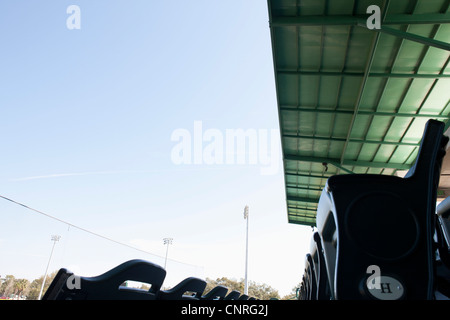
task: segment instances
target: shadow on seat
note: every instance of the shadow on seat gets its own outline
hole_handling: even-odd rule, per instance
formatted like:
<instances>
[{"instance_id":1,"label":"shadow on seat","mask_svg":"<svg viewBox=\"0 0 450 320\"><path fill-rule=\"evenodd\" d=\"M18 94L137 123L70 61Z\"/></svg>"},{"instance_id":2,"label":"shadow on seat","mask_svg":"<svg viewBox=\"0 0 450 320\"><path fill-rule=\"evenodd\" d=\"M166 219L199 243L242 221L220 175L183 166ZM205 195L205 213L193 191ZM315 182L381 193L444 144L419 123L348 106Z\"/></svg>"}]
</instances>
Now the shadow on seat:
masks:
<instances>
[{"instance_id":1,"label":"shadow on seat","mask_svg":"<svg viewBox=\"0 0 450 320\"><path fill-rule=\"evenodd\" d=\"M430 119L426 125L416 162L404 178L384 175L356 174L334 176L329 178L320 198L317 213L317 226L324 252L324 258L327 268L327 273L333 299L432 299L434 294L433 288L435 283L433 238L435 230L435 216L436 196L442 162L448 138L443 136L444 123ZM373 270L377 270L381 273L372 275ZM377 282L368 283L369 278Z\"/></svg>"},{"instance_id":2,"label":"shadow on seat","mask_svg":"<svg viewBox=\"0 0 450 320\"><path fill-rule=\"evenodd\" d=\"M201 296L206 286L206 281L194 277L190 277L185 279L171 289L167 290L160 290L157 295L157 300L199 300L198 296ZM184 294L191 291L192 295Z\"/></svg>"},{"instance_id":3,"label":"shadow on seat","mask_svg":"<svg viewBox=\"0 0 450 320\"><path fill-rule=\"evenodd\" d=\"M41 300L155 300L165 278L166 272L163 268L155 264L142 260L130 260L120 265L101 275L94 277L85 277L77 276L66 269L60 269ZM125 281L137 281L152 285L149 290L134 289L121 286Z\"/></svg>"}]
</instances>

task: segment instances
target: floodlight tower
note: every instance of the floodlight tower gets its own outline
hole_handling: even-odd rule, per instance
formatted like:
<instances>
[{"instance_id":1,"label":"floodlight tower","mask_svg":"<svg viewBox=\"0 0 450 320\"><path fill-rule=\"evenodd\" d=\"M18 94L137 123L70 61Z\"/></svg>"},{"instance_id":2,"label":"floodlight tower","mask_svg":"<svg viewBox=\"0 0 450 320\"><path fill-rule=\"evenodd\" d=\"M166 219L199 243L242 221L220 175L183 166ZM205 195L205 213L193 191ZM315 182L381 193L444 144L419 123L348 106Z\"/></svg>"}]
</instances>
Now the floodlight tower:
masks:
<instances>
[{"instance_id":1,"label":"floodlight tower","mask_svg":"<svg viewBox=\"0 0 450 320\"><path fill-rule=\"evenodd\" d=\"M167 245L165 260L164 269L166 269L167 260L168 254L169 245L172 244L173 238L164 238L163 241L164 241L164 245Z\"/></svg>"},{"instance_id":2,"label":"floodlight tower","mask_svg":"<svg viewBox=\"0 0 450 320\"><path fill-rule=\"evenodd\" d=\"M57 235L52 235L51 237L51 241L53 241L53 244L50 256L46 269L42 284L39 295L38 300L40 300L42 295L43 289L45 284L48 271L49 266L51 261L52 256L56 242L58 242L60 240L61 236Z\"/></svg>"}]
</instances>

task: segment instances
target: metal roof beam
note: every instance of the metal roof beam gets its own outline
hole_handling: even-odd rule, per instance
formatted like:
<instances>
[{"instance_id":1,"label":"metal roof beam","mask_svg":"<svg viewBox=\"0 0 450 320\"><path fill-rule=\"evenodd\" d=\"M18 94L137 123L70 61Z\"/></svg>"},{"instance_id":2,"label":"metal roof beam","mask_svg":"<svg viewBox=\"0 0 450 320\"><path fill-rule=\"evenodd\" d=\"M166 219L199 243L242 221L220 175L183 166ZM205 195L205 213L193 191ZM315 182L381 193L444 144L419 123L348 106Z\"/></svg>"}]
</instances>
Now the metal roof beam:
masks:
<instances>
[{"instance_id":1,"label":"metal roof beam","mask_svg":"<svg viewBox=\"0 0 450 320\"><path fill-rule=\"evenodd\" d=\"M315 215L316 211L317 213L317 208L307 208L292 206L288 206L288 208L295 210L302 210L306 212L309 212Z\"/></svg>"},{"instance_id":2,"label":"metal roof beam","mask_svg":"<svg viewBox=\"0 0 450 320\"><path fill-rule=\"evenodd\" d=\"M346 140L343 138L328 137L312 136L301 135L291 134L283 134L282 137L291 138L304 139L317 140L328 141L343 142Z\"/></svg>"},{"instance_id":3,"label":"metal roof beam","mask_svg":"<svg viewBox=\"0 0 450 320\"><path fill-rule=\"evenodd\" d=\"M317 71L290 70L286 69L287 70L278 70L277 72L278 74L293 75L318 76L335 76L358 77L363 77L365 73L361 72L349 72ZM429 79L450 78L450 74L422 74L400 73L388 73L370 72L369 77L393 78L424 79Z\"/></svg>"},{"instance_id":4,"label":"metal roof beam","mask_svg":"<svg viewBox=\"0 0 450 320\"><path fill-rule=\"evenodd\" d=\"M362 139L358 139L352 138L351 137L350 142L355 143L366 143L371 144L386 145L407 146L411 146L415 147L420 146L420 143L408 143L404 142L382 141L372 140ZM291 138L305 139L316 140L331 141L340 142L344 142L347 140L344 138L327 137L311 136L302 135L288 134L283 134L282 137Z\"/></svg>"},{"instance_id":5,"label":"metal roof beam","mask_svg":"<svg viewBox=\"0 0 450 320\"><path fill-rule=\"evenodd\" d=\"M369 161L343 160L342 165L353 166L367 167L378 168L386 168L406 170L410 169L411 165L400 163L389 163ZM334 158L314 157L294 155L285 155L285 159L289 160L298 161L312 162L319 163L327 163L338 167L340 159ZM353 173L353 172L345 168L339 168L344 169Z\"/></svg>"},{"instance_id":6,"label":"metal roof beam","mask_svg":"<svg viewBox=\"0 0 450 320\"><path fill-rule=\"evenodd\" d=\"M311 156L293 155L287 154L283 157L288 160L301 161L317 163L326 163L331 164L334 162L339 162L339 160L338 158L334 158L318 157Z\"/></svg>"},{"instance_id":7,"label":"metal roof beam","mask_svg":"<svg viewBox=\"0 0 450 320\"><path fill-rule=\"evenodd\" d=\"M273 27L308 26L343 25L356 25L359 23L363 23L367 20L367 16L363 15L358 16L348 15L336 15L332 16L314 15L309 16L281 17L273 17L269 25Z\"/></svg>"},{"instance_id":8,"label":"metal roof beam","mask_svg":"<svg viewBox=\"0 0 450 320\"><path fill-rule=\"evenodd\" d=\"M313 191L318 191L320 192L324 189L322 188L317 186L311 187L295 185L288 184L287 183L286 188L290 188L302 190Z\"/></svg>"},{"instance_id":9,"label":"metal roof beam","mask_svg":"<svg viewBox=\"0 0 450 320\"><path fill-rule=\"evenodd\" d=\"M445 13L438 13L416 14L392 14L386 15L385 19L383 23L385 25L423 24L445 24L450 23L450 13L449 12Z\"/></svg>"},{"instance_id":10,"label":"metal roof beam","mask_svg":"<svg viewBox=\"0 0 450 320\"><path fill-rule=\"evenodd\" d=\"M333 175L329 175L311 174L304 174L292 172L285 172L285 175L297 176L298 177L312 178L327 179Z\"/></svg>"},{"instance_id":11,"label":"metal roof beam","mask_svg":"<svg viewBox=\"0 0 450 320\"><path fill-rule=\"evenodd\" d=\"M402 170L409 170L412 166L407 164L401 163L385 163L381 162L365 161L348 160L344 160L344 165L355 166L365 167L378 168L386 168Z\"/></svg>"},{"instance_id":12,"label":"metal roof beam","mask_svg":"<svg viewBox=\"0 0 450 320\"><path fill-rule=\"evenodd\" d=\"M289 215L296 217L315 218L314 219L316 218L316 215L315 214L301 213L296 213L290 212Z\"/></svg>"},{"instance_id":13,"label":"metal roof beam","mask_svg":"<svg viewBox=\"0 0 450 320\"><path fill-rule=\"evenodd\" d=\"M359 115L380 116L399 117L422 118L445 119L450 119L450 115L432 114L423 114L401 113L395 113L375 111L363 111L359 110L357 114ZM344 114L353 115L355 111L345 110L321 109L310 108L304 107L297 107L280 107L280 111L295 111L306 112L321 113L340 114Z\"/></svg>"},{"instance_id":14,"label":"metal roof beam","mask_svg":"<svg viewBox=\"0 0 450 320\"><path fill-rule=\"evenodd\" d=\"M371 72L370 74L369 72L369 77L373 77L392 78L400 78L419 79L433 79L446 78L450 78L450 74L418 74L398 73L381 73Z\"/></svg>"},{"instance_id":15,"label":"metal roof beam","mask_svg":"<svg viewBox=\"0 0 450 320\"><path fill-rule=\"evenodd\" d=\"M306 197L290 196L288 194L287 199L289 201L305 202L310 203L318 203L319 199L320 198L310 198Z\"/></svg>"},{"instance_id":16,"label":"metal roof beam","mask_svg":"<svg viewBox=\"0 0 450 320\"><path fill-rule=\"evenodd\" d=\"M273 17L270 25L274 27L297 26L314 26L353 25L364 24L366 27L366 22L369 16L370 15L333 15L329 16L317 15L313 15L309 16L283 17ZM418 24L445 24L450 23L450 13L445 13L412 14L391 14L386 16L383 22L383 25L395 25Z\"/></svg>"},{"instance_id":17,"label":"metal roof beam","mask_svg":"<svg viewBox=\"0 0 450 320\"><path fill-rule=\"evenodd\" d=\"M372 29L372 31L375 31L388 34L408 40L420 43L429 46L445 50L450 52L450 43L448 43L434 39L403 31L384 26L379 29ZM358 25L365 28L367 26L365 25Z\"/></svg>"},{"instance_id":18,"label":"metal roof beam","mask_svg":"<svg viewBox=\"0 0 450 320\"><path fill-rule=\"evenodd\" d=\"M340 160L338 159L327 158L321 157L300 156L296 155L285 155L285 159L290 160L301 161L328 164L332 165L348 173L352 174L355 173L348 169L343 167L340 163Z\"/></svg>"},{"instance_id":19,"label":"metal roof beam","mask_svg":"<svg viewBox=\"0 0 450 320\"><path fill-rule=\"evenodd\" d=\"M317 208L304 208L292 206L288 206L288 208L298 210L303 210L307 211L316 212L317 210Z\"/></svg>"}]
</instances>

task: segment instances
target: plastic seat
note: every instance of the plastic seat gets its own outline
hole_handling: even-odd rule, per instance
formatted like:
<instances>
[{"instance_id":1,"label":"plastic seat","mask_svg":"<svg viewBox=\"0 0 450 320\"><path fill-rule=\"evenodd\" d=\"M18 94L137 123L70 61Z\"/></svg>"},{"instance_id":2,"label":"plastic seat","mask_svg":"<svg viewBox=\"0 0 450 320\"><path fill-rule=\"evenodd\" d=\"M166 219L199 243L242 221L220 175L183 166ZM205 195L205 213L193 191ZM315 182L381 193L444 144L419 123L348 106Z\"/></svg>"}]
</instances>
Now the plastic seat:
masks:
<instances>
[{"instance_id":1,"label":"plastic seat","mask_svg":"<svg viewBox=\"0 0 450 320\"><path fill-rule=\"evenodd\" d=\"M310 241L310 250L309 254L311 255L311 262L310 262L312 273L313 271L314 277L316 290L315 291L315 295L311 297L312 300L316 300L317 296L318 273L319 269L319 260L316 243L315 244L314 237L314 233Z\"/></svg>"},{"instance_id":2,"label":"plastic seat","mask_svg":"<svg viewBox=\"0 0 450 320\"><path fill-rule=\"evenodd\" d=\"M437 216L437 222L436 231L438 247L437 261L436 272L437 276L436 291L436 297L446 300L450 299L450 197L448 197L438 205L436 210Z\"/></svg>"},{"instance_id":3,"label":"plastic seat","mask_svg":"<svg viewBox=\"0 0 450 320\"><path fill-rule=\"evenodd\" d=\"M433 237L435 229L435 217L436 195L442 161L445 151L444 147L448 141L447 137L443 138L444 123L430 119L426 125L416 162L404 178L393 176L362 174L340 175L329 178L319 200L317 215L317 227L322 242L328 278L333 299L432 299L434 294L433 289L435 283ZM368 271L375 267L380 270L382 276L375 278L379 281L375 288L366 282L372 274Z\"/></svg>"},{"instance_id":4,"label":"plastic seat","mask_svg":"<svg viewBox=\"0 0 450 320\"><path fill-rule=\"evenodd\" d=\"M197 299L198 298L201 300L218 300L223 299L226 295L228 291L228 288L219 285L210 290L209 292L202 296L201 295L197 295Z\"/></svg>"},{"instance_id":5,"label":"plastic seat","mask_svg":"<svg viewBox=\"0 0 450 320\"><path fill-rule=\"evenodd\" d=\"M299 300L305 300L307 299L307 295L306 282L304 275L302 278L302 284L301 284Z\"/></svg>"},{"instance_id":6,"label":"plastic seat","mask_svg":"<svg viewBox=\"0 0 450 320\"><path fill-rule=\"evenodd\" d=\"M301 300L308 300L309 298L310 287L309 286L309 280L306 273L303 276L302 281L303 285L301 295Z\"/></svg>"},{"instance_id":7,"label":"plastic seat","mask_svg":"<svg viewBox=\"0 0 450 320\"><path fill-rule=\"evenodd\" d=\"M206 286L206 281L194 277L190 277L185 279L178 284L174 287L168 290L160 290L157 295L157 300L199 300L198 296L201 296ZM194 295L186 295L185 292L192 292Z\"/></svg>"},{"instance_id":8,"label":"plastic seat","mask_svg":"<svg viewBox=\"0 0 450 320\"><path fill-rule=\"evenodd\" d=\"M155 300L166 276L166 271L161 267L148 261L140 260L130 260L120 265L101 275L94 277L77 277L71 272L66 269L60 269L41 300ZM152 285L149 290L143 290L124 287L120 285L126 281L137 281Z\"/></svg>"},{"instance_id":9,"label":"plastic seat","mask_svg":"<svg viewBox=\"0 0 450 320\"><path fill-rule=\"evenodd\" d=\"M297 290L298 294L298 300L304 300L305 293L305 289L304 276L302 276L302 280L300 284L300 286Z\"/></svg>"},{"instance_id":10,"label":"plastic seat","mask_svg":"<svg viewBox=\"0 0 450 320\"><path fill-rule=\"evenodd\" d=\"M439 239L439 248L441 249L439 252L441 257L444 261L444 264L450 267L450 257L449 253L450 247L450 197L448 197L437 206L436 210L438 222L437 228Z\"/></svg>"},{"instance_id":11,"label":"plastic seat","mask_svg":"<svg viewBox=\"0 0 450 320\"><path fill-rule=\"evenodd\" d=\"M233 290L224 297L224 300L237 300L240 296L241 295L239 291Z\"/></svg>"},{"instance_id":12,"label":"plastic seat","mask_svg":"<svg viewBox=\"0 0 450 320\"><path fill-rule=\"evenodd\" d=\"M310 272L308 271L309 265L308 260L308 256L309 254L308 253L305 257L305 264L304 273L302 278L302 282L303 286L302 291L301 300L310 300L311 290L311 285Z\"/></svg>"},{"instance_id":13,"label":"plastic seat","mask_svg":"<svg viewBox=\"0 0 450 320\"><path fill-rule=\"evenodd\" d=\"M307 254L305 264L306 262L306 268L305 273L306 271L308 284L307 286L309 289L307 293L307 300L316 300L317 296L317 290L316 273L315 271L313 259L311 254Z\"/></svg>"},{"instance_id":14,"label":"plastic seat","mask_svg":"<svg viewBox=\"0 0 450 320\"><path fill-rule=\"evenodd\" d=\"M319 233L315 232L312 238L310 251L314 265L314 269L316 282L316 296L311 299L313 300L328 300L331 298L326 270L325 260L323 252L322 245Z\"/></svg>"}]
</instances>

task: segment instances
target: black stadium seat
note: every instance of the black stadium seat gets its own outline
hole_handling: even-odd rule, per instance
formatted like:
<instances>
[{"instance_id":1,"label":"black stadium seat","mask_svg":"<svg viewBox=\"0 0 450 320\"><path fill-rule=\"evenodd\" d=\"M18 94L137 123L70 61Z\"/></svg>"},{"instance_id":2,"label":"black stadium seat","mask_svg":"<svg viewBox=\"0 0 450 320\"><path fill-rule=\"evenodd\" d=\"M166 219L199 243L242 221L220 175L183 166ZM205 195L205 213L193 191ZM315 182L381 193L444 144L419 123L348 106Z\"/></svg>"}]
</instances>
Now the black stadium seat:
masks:
<instances>
[{"instance_id":1,"label":"black stadium seat","mask_svg":"<svg viewBox=\"0 0 450 320\"><path fill-rule=\"evenodd\" d=\"M201 300L219 300L223 298L227 294L228 290L228 288L219 285L210 290L209 292L202 296L198 294L197 293L197 298L199 298Z\"/></svg>"},{"instance_id":2,"label":"black stadium seat","mask_svg":"<svg viewBox=\"0 0 450 320\"><path fill-rule=\"evenodd\" d=\"M448 299L450 298L450 197L448 197L438 205L436 212L437 214L437 223L436 232L438 245L437 272L437 289L437 295L443 296Z\"/></svg>"},{"instance_id":3,"label":"black stadium seat","mask_svg":"<svg viewBox=\"0 0 450 320\"><path fill-rule=\"evenodd\" d=\"M311 255L313 259L316 283L316 296L311 300L328 300L331 298L325 261L321 240L318 232L314 232L311 243Z\"/></svg>"},{"instance_id":4,"label":"black stadium seat","mask_svg":"<svg viewBox=\"0 0 450 320\"><path fill-rule=\"evenodd\" d=\"M86 277L78 276L64 268L60 269L41 300L244 300L256 300L256 298L243 294L236 290L232 290L228 295L229 288L219 285L215 287L205 294L204 293L207 284L204 280L194 277L188 277L171 289L161 290L162 285L166 276L166 271L160 266L147 261L137 259L128 261L114 268L99 276L93 277ZM123 284L128 281L133 281L150 285L150 289L141 289L130 287Z\"/></svg>"},{"instance_id":5,"label":"black stadium seat","mask_svg":"<svg viewBox=\"0 0 450 320\"><path fill-rule=\"evenodd\" d=\"M438 223L437 230L439 241L439 251L440 257L443 262L446 266L450 268L450 252L449 254L450 246L450 197L448 197L438 205L436 210Z\"/></svg>"},{"instance_id":6,"label":"black stadium seat","mask_svg":"<svg viewBox=\"0 0 450 320\"><path fill-rule=\"evenodd\" d=\"M237 300L240 296L241 295L239 291L233 290L224 297L224 300Z\"/></svg>"},{"instance_id":7,"label":"black stadium seat","mask_svg":"<svg viewBox=\"0 0 450 320\"><path fill-rule=\"evenodd\" d=\"M306 257L306 269L305 271L307 276L308 282L308 300L316 300L317 294L317 288L316 275L314 263L311 254L307 254Z\"/></svg>"},{"instance_id":8,"label":"black stadium seat","mask_svg":"<svg viewBox=\"0 0 450 320\"><path fill-rule=\"evenodd\" d=\"M444 123L433 120L428 120L415 164L404 178L383 175L355 174L333 176L329 178L320 198L317 213L317 226L323 248L332 298L337 299L433 299L434 295L435 274L433 238L435 231L435 219L436 197L442 160L448 138L443 136ZM371 268L379 268L381 276L377 278L376 288L369 289L366 282L372 275Z\"/></svg>"},{"instance_id":9,"label":"black stadium seat","mask_svg":"<svg viewBox=\"0 0 450 320\"><path fill-rule=\"evenodd\" d=\"M201 296L206 286L206 281L194 277L190 277L185 279L178 284L174 287L168 290L160 290L157 294L157 300L199 300L198 296ZM185 292L191 292L193 295L186 295Z\"/></svg>"},{"instance_id":10,"label":"black stadium seat","mask_svg":"<svg viewBox=\"0 0 450 320\"><path fill-rule=\"evenodd\" d=\"M41 300L155 300L166 275L166 271L161 267L155 264L142 260L130 260L120 265L101 275L94 277L78 277L66 269L60 269ZM137 281L152 285L149 290L142 290L120 286L126 281Z\"/></svg>"}]
</instances>

